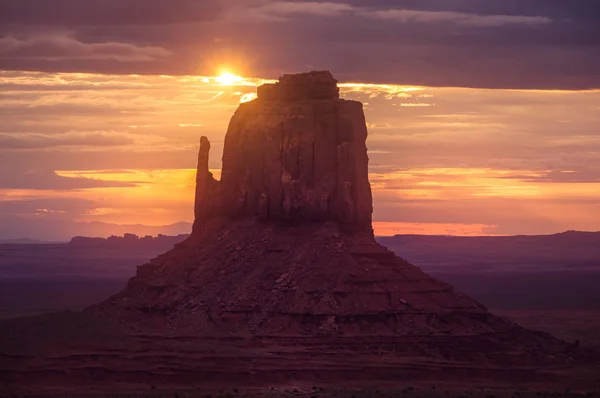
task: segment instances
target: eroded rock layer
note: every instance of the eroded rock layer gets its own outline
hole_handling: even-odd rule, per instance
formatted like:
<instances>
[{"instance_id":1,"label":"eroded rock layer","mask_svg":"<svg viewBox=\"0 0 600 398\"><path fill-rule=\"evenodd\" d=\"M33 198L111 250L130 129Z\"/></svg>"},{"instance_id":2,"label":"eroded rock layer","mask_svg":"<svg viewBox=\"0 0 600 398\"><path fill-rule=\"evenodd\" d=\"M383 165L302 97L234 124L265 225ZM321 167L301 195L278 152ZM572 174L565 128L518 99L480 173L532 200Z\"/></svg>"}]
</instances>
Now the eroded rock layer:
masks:
<instances>
[{"instance_id":1,"label":"eroded rock layer","mask_svg":"<svg viewBox=\"0 0 600 398\"><path fill-rule=\"evenodd\" d=\"M325 71L323 72L312 72L300 74L290 74L280 77L279 82L272 84L266 84L258 88L257 93L258 97L261 101L290 102L306 100L312 100L335 99L339 98L339 89L336 81L330 72Z\"/></svg>"}]
</instances>

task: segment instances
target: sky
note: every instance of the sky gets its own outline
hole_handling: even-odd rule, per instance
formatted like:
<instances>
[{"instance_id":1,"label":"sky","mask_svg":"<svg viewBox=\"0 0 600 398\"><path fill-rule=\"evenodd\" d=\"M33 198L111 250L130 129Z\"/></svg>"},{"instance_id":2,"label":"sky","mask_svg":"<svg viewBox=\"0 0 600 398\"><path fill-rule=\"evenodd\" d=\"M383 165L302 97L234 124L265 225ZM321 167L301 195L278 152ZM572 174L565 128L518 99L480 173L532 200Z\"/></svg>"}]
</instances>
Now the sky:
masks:
<instances>
[{"instance_id":1,"label":"sky","mask_svg":"<svg viewBox=\"0 0 600 398\"><path fill-rule=\"evenodd\" d=\"M374 225L376 234L415 233L467 235L546 234L570 229L600 231L600 2L543 0L489 2L478 0L385 0L324 2L224 0L0 0L0 219L157 225L192 221L194 182L199 136L206 135L212 142L210 166L218 176L224 135L230 118L239 103L253 98L257 86L286 73L330 69L340 82L342 97L364 102L369 130L370 177L374 194ZM217 77L226 70L242 77L231 82Z\"/></svg>"}]
</instances>

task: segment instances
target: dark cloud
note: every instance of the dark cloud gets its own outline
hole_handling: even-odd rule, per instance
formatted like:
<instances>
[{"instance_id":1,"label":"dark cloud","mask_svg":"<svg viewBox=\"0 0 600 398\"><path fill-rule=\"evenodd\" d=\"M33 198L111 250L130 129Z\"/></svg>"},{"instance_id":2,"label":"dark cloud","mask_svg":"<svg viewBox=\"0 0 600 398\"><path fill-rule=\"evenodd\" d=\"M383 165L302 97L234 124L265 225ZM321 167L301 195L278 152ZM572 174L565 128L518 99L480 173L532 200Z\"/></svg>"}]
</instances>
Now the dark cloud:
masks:
<instances>
[{"instance_id":1,"label":"dark cloud","mask_svg":"<svg viewBox=\"0 0 600 398\"><path fill-rule=\"evenodd\" d=\"M109 168L136 169L195 169L197 165L197 147L186 150L169 149L161 150L159 154L155 151L147 152L121 150L109 147L105 149L99 148L95 150L79 151L71 149L49 151L45 150L36 151L25 158L22 151L0 151L0 169L44 169L49 167L56 170L101 170ZM215 155L211 157L211 168L220 168L221 164L219 156ZM214 145L210 143L215 153L222 150L222 145Z\"/></svg>"},{"instance_id":2,"label":"dark cloud","mask_svg":"<svg viewBox=\"0 0 600 398\"><path fill-rule=\"evenodd\" d=\"M222 13L224 1L212 0L78 0L3 0L0 4L0 23L7 24L26 24L54 26L103 25L136 25L155 24L159 25L186 22L211 20L216 18Z\"/></svg>"},{"instance_id":3,"label":"dark cloud","mask_svg":"<svg viewBox=\"0 0 600 398\"><path fill-rule=\"evenodd\" d=\"M160 74L214 74L220 64L231 64L243 73L264 77L276 77L282 73L316 68L333 70L341 80L463 87L584 89L600 87L600 3L594 0L566 1L547 0L487 2L476 0L376 0L372 1L356 0L320 2L302 1L278 1L122 0L118 1L38 0L11 0L3 2L0 13L0 69L78 72Z\"/></svg>"},{"instance_id":4,"label":"dark cloud","mask_svg":"<svg viewBox=\"0 0 600 398\"><path fill-rule=\"evenodd\" d=\"M595 0L580 0L576 1L562 0L530 0L526 1L518 0L489 1L473 0L330 0L330 2L351 4L355 6L370 7L378 9L411 9L433 11L448 11L486 15L507 15L544 16L552 18L561 18L594 19L600 16L600 4Z\"/></svg>"},{"instance_id":5,"label":"dark cloud","mask_svg":"<svg viewBox=\"0 0 600 398\"><path fill-rule=\"evenodd\" d=\"M67 218L80 216L91 209L95 208L95 203L89 200L81 198L68 198L64 197L56 198L37 196L33 196L14 200L0 201L0 218L9 216L14 219L18 216L42 215L51 218L58 217L63 218Z\"/></svg>"},{"instance_id":6,"label":"dark cloud","mask_svg":"<svg viewBox=\"0 0 600 398\"><path fill-rule=\"evenodd\" d=\"M43 149L61 147L112 147L132 144L135 142L129 135L109 132L94 132L76 133L55 134L24 133L18 134L12 134L0 133L0 147L6 150L15 149Z\"/></svg>"},{"instance_id":7,"label":"dark cloud","mask_svg":"<svg viewBox=\"0 0 600 398\"><path fill-rule=\"evenodd\" d=\"M402 23L449 23L463 26L482 27L497 27L513 25L535 26L539 25L548 24L552 22L551 18L540 16L482 15L456 12L452 11L426 11L389 9L391 10L366 11L361 14L365 17L380 20L384 20Z\"/></svg>"},{"instance_id":8,"label":"dark cloud","mask_svg":"<svg viewBox=\"0 0 600 398\"><path fill-rule=\"evenodd\" d=\"M64 177L51 170L24 170L3 168L0 172L0 189L16 189L39 190L54 190L58 191L107 187L133 187L142 182L125 182L119 181L99 180L82 177Z\"/></svg>"},{"instance_id":9,"label":"dark cloud","mask_svg":"<svg viewBox=\"0 0 600 398\"><path fill-rule=\"evenodd\" d=\"M127 43L115 43L111 42L101 43L83 43L72 37L56 35L58 36L43 36L25 39L20 39L10 36L0 38L0 57L16 59L56 59L66 61L77 59L90 60L110 60L124 62L148 62L167 57L172 53L160 47L140 47Z\"/></svg>"}]
</instances>

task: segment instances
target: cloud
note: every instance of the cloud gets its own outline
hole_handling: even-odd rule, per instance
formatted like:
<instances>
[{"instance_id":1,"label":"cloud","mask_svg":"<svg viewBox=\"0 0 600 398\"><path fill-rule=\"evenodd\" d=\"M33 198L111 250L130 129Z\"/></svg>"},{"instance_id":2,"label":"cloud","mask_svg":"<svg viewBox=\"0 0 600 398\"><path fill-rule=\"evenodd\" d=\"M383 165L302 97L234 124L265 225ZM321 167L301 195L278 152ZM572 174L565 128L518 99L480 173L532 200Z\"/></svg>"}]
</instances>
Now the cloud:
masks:
<instances>
[{"instance_id":1,"label":"cloud","mask_svg":"<svg viewBox=\"0 0 600 398\"><path fill-rule=\"evenodd\" d=\"M47 192L38 191L38 195L32 195L0 201L0 218L7 223L6 228L10 225L10 221L2 218L9 217L16 222L18 216L33 216L42 215L46 218L62 218L67 219L77 217L94 208L94 202L86 199L62 196L54 197L48 197L43 195ZM10 236L10 228L7 228L3 231Z\"/></svg>"},{"instance_id":2,"label":"cloud","mask_svg":"<svg viewBox=\"0 0 600 398\"><path fill-rule=\"evenodd\" d=\"M0 23L0 40L25 47L0 56L0 69L125 74L213 75L224 63L232 66L238 73L274 79L283 73L304 71L315 68L330 69L343 81L451 87L587 89L600 87L600 25L594 15L597 4L587 0L574 1L568 6L540 0L490 2L470 0L426 0L417 2L408 0L289 1L193 0L147 0L140 11L137 1L23 0L24 7L16 0L8 0L14 10L5 23ZM206 7L206 13L197 10Z\"/></svg>"},{"instance_id":3,"label":"cloud","mask_svg":"<svg viewBox=\"0 0 600 398\"><path fill-rule=\"evenodd\" d=\"M552 23L552 19L544 16L502 15L486 15L449 11L435 11L408 9L374 9L370 7L357 7L350 4L333 2L297 2L275 1L266 4L252 10L253 12L264 16L267 21L269 17L303 15L310 15L331 17L348 16L357 16L382 20L386 20L403 23L424 23L428 24L443 23L453 23L459 25L479 27L498 27L508 25L536 25Z\"/></svg>"},{"instance_id":4,"label":"cloud","mask_svg":"<svg viewBox=\"0 0 600 398\"><path fill-rule=\"evenodd\" d=\"M59 26L100 25L134 25L167 24L212 20L219 17L222 13L225 5L225 1L213 0L69 0L3 0L0 4L0 23L7 24L23 24Z\"/></svg>"},{"instance_id":5,"label":"cloud","mask_svg":"<svg viewBox=\"0 0 600 398\"><path fill-rule=\"evenodd\" d=\"M14 59L25 58L40 58L48 60L60 59L65 60L114 60L122 62L149 62L168 57L173 54L161 47L151 46L144 46L140 47L127 43L106 42L102 43L84 43L72 37L66 36L42 36L23 39L8 36L0 39L0 58L10 58Z\"/></svg>"},{"instance_id":6,"label":"cloud","mask_svg":"<svg viewBox=\"0 0 600 398\"><path fill-rule=\"evenodd\" d=\"M463 13L447 11L432 11L397 9L390 9L388 10L363 11L362 15L367 17L404 23L453 23L459 25L482 27L497 27L507 25L528 25L532 26L551 23L551 18L540 16L498 15L483 15Z\"/></svg>"},{"instance_id":7,"label":"cloud","mask_svg":"<svg viewBox=\"0 0 600 398\"><path fill-rule=\"evenodd\" d=\"M571 183L575 184L588 183L600 183L600 166L595 169L592 168L580 170L552 170L544 171L540 173L522 174L519 173L514 175L502 177L502 178L519 179L527 182L542 183ZM600 202L600 199L595 199L599 202Z\"/></svg>"},{"instance_id":8,"label":"cloud","mask_svg":"<svg viewBox=\"0 0 600 398\"><path fill-rule=\"evenodd\" d=\"M374 222L373 227L376 236L391 236L399 234L437 235L472 236L479 236L488 235L490 230L495 227L491 225L479 224L467 224L451 223L447 224L429 223L388 222Z\"/></svg>"},{"instance_id":9,"label":"cloud","mask_svg":"<svg viewBox=\"0 0 600 398\"><path fill-rule=\"evenodd\" d=\"M82 177L66 177L58 175L55 171L49 170L24 170L4 169L0 171L0 189L25 190L44 190L53 191L74 190L94 188L117 187L134 187L142 182L99 180Z\"/></svg>"},{"instance_id":10,"label":"cloud","mask_svg":"<svg viewBox=\"0 0 600 398\"><path fill-rule=\"evenodd\" d=\"M366 117L371 128L367 142L377 221L443 224L447 223L495 225L506 233L554 232L567 229L588 229L599 222L598 199L600 170L595 166L600 155L599 112L600 91L543 91L416 87L409 85L351 83L342 85L342 98L367 102ZM207 135L212 143L210 168L220 168L224 133L238 103L227 99L238 91L249 92L259 80L248 81L248 91L220 86L203 76L171 76L25 73L0 72L0 84L6 99L0 105L3 132L0 147L0 170L7 170L2 182L24 189L45 188L43 196L62 195L94 200L94 209L111 207L111 214L86 213L82 216L105 221L169 223L180 220L190 220L193 215L193 186L199 135ZM108 183L117 184L139 184L121 189L79 189ZM0 199L20 192L16 189L0 192ZM35 209L64 210L55 206L39 204ZM401 104L426 103L436 106L405 107ZM225 93L213 101L208 101L221 91ZM58 177L93 180L63 180ZM126 173L107 169L134 170ZM12 170L23 170L11 178ZM154 169L151 173L140 169Z\"/></svg>"},{"instance_id":11,"label":"cloud","mask_svg":"<svg viewBox=\"0 0 600 398\"><path fill-rule=\"evenodd\" d=\"M111 132L68 132L66 133L51 134L29 133L20 133L16 134L0 133L0 147L4 149L16 149L20 150L27 149L42 149L66 147L109 147L135 144L135 140L130 135L121 133Z\"/></svg>"},{"instance_id":12,"label":"cloud","mask_svg":"<svg viewBox=\"0 0 600 398\"><path fill-rule=\"evenodd\" d=\"M342 3L326 2L282 2L276 1L260 7L258 12L275 15L283 15L306 14L325 16L338 16L356 12L356 8L350 5Z\"/></svg>"}]
</instances>

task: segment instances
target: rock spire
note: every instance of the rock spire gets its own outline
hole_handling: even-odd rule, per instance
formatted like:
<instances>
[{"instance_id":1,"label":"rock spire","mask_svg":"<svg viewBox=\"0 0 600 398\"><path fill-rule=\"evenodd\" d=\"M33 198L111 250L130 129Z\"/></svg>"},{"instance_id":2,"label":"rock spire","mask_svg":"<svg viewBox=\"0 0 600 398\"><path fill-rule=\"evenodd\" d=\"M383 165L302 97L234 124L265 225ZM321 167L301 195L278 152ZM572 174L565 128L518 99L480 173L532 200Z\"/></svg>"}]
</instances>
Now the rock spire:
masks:
<instances>
[{"instance_id":1,"label":"rock spire","mask_svg":"<svg viewBox=\"0 0 600 398\"><path fill-rule=\"evenodd\" d=\"M196 180L196 188L194 212L195 212L195 224L208 219L219 210L219 182L213 176L209 169L209 160L210 142L204 135L200 140L200 148L198 158L198 162Z\"/></svg>"}]
</instances>

